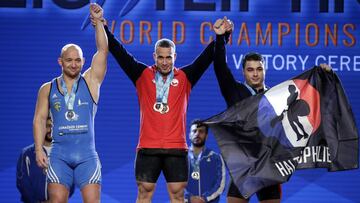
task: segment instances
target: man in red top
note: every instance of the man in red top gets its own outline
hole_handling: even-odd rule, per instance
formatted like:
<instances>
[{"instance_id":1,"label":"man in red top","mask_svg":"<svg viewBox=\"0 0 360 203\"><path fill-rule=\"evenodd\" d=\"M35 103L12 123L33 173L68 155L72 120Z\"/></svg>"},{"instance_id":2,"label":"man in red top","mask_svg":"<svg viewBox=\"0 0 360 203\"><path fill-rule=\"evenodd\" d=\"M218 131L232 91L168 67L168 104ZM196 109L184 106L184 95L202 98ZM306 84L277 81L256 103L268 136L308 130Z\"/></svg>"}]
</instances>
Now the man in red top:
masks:
<instances>
[{"instance_id":1,"label":"man in red top","mask_svg":"<svg viewBox=\"0 0 360 203\"><path fill-rule=\"evenodd\" d=\"M184 202L184 190L186 186L188 177L188 168L186 134L186 117L188 102L191 90L204 72L213 61L214 47L215 42L211 42L206 48L191 64L179 69L173 66L177 57L175 45L171 40L165 39L161 39L156 42L153 56L155 64L150 66L138 61L129 53L126 50L120 42L114 38L113 34L105 27L109 43L108 43L110 51L118 63L136 87L140 108L140 132L135 165L135 172L138 189L137 202L150 202L153 195L158 177L162 170L167 182L167 187L171 202ZM216 25L215 32L221 34L216 36L217 40L226 37L220 31L222 27Z\"/></svg>"}]
</instances>

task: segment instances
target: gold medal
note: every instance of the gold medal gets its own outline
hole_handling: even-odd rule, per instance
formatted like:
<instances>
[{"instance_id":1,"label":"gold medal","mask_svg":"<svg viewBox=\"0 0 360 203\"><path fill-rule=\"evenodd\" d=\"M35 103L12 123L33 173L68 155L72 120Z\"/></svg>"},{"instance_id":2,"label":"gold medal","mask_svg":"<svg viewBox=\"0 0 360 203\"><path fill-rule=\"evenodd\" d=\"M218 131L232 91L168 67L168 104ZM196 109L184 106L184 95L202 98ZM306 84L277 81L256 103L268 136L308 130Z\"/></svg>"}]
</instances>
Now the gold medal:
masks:
<instances>
[{"instance_id":1,"label":"gold medal","mask_svg":"<svg viewBox=\"0 0 360 203\"><path fill-rule=\"evenodd\" d=\"M160 102L156 102L153 107L153 108L155 112L160 112L160 114L162 110L164 105Z\"/></svg>"}]
</instances>

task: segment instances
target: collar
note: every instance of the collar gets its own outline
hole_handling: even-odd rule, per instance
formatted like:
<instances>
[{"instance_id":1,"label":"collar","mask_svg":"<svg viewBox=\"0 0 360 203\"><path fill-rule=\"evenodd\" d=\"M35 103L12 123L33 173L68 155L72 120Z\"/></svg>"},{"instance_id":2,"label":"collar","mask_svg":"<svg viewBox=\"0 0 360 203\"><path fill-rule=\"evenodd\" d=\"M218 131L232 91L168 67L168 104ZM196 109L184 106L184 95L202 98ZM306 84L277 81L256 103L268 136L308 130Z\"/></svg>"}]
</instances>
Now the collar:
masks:
<instances>
[{"instance_id":1,"label":"collar","mask_svg":"<svg viewBox=\"0 0 360 203\"><path fill-rule=\"evenodd\" d=\"M252 87L248 84L245 82L244 83L244 84L253 96L254 95L255 95L265 91L269 88L264 84L264 87L263 88L258 90Z\"/></svg>"}]
</instances>

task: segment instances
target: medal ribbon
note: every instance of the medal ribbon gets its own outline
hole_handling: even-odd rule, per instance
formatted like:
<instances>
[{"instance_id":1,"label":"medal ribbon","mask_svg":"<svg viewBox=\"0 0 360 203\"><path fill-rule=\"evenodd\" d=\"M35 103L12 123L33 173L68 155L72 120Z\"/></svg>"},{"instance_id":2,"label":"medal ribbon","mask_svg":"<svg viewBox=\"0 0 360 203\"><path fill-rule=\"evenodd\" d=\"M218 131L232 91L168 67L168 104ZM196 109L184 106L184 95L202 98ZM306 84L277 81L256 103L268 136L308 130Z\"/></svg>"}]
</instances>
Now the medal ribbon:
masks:
<instances>
[{"instance_id":1,"label":"medal ribbon","mask_svg":"<svg viewBox=\"0 0 360 203\"><path fill-rule=\"evenodd\" d=\"M202 152L200 152L200 153L197 157L193 155L195 154L192 153L188 155L190 155L190 162L191 160L190 164L192 165L194 172L199 172L200 170L200 161L202 154Z\"/></svg>"},{"instance_id":2,"label":"medal ribbon","mask_svg":"<svg viewBox=\"0 0 360 203\"><path fill-rule=\"evenodd\" d=\"M65 105L66 103L67 110L72 111L74 106L75 96L75 92L77 88L79 79L80 79L80 74L74 82L72 86L72 89L69 95L68 92L64 79L62 74L60 78L61 84L61 86L64 93Z\"/></svg>"},{"instance_id":3,"label":"medal ribbon","mask_svg":"<svg viewBox=\"0 0 360 203\"><path fill-rule=\"evenodd\" d=\"M173 69L167 77L166 81L164 83L162 75L158 72L160 71L156 71L155 77L156 91L156 102L161 102L159 103L167 104L170 84L174 77L174 74Z\"/></svg>"}]
</instances>

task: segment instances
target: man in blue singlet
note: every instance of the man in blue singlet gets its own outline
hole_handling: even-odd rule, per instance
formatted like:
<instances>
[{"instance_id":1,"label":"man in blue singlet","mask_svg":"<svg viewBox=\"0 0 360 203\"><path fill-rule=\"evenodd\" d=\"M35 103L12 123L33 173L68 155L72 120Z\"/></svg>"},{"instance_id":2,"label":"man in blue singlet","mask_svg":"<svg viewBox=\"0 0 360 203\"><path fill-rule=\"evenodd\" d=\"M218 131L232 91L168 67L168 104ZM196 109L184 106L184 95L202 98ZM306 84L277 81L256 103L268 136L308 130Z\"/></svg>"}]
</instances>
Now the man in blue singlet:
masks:
<instances>
[{"instance_id":1,"label":"man in blue singlet","mask_svg":"<svg viewBox=\"0 0 360 203\"><path fill-rule=\"evenodd\" d=\"M101 178L101 165L95 148L94 133L94 119L99 98L99 88L105 76L108 50L107 39L104 29L102 18L103 12L101 8L92 4L90 7L90 13L96 18L95 33L97 51L92 59L91 67L81 74L84 61L82 50L78 45L72 44L68 44L63 47L58 62L62 70L62 74L50 82L43 84L39 90L33 123L36 159L38 166L47 169L48 189L49 197L51 202L67 202L69 194L69 190L74 184L80 188L82 194L83 202L100 202ZM44 138L46 129L46 119L49 112L53 121L53 137L52 150L48 159L42 148Z\"/></svg>"}]
</instances>

